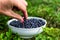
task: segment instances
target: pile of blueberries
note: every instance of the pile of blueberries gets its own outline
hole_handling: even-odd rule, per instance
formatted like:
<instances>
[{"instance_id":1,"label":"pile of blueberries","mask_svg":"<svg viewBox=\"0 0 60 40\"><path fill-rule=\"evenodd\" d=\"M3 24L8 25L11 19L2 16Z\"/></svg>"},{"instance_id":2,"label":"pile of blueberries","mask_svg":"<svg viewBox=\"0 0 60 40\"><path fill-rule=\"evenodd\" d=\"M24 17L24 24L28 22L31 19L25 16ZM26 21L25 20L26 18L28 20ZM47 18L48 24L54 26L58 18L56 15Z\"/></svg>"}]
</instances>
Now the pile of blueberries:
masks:
<instances>
[{"instance_id":1,"label":"pile of blueberries","mask_svg":"<svg viewBox=\"0 0 60 40\"><path fill-rule=\"evenodd\" d=\"M25 23L21 23L20 21L17 21L15 20L10 23L10 25L18 28L35 28L43 26L45 23L43 20L37 19L28 19L23 22Z\"/></svg>"}]
</instances>

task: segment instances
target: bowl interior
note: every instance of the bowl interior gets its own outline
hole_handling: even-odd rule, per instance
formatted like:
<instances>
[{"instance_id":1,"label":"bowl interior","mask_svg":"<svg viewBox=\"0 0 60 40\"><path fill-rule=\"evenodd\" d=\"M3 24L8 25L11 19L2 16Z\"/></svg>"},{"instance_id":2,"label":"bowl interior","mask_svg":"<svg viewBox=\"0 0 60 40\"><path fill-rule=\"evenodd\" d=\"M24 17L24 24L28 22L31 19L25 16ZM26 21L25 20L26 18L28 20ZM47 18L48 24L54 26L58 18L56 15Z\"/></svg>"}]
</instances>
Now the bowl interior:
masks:
<instances>
[{"instance_id":1,"label":"bowl interior","mask_svg":"<svg viewBox=\"0 0 60 40\"><path fill-rule=\"evenodd\" d=\"M43 26L47 24L47 21L45 19L37 17L28 17L28 19L34 19L32 18L37 19L39 19L44 21L45 23ZM8 26L11 26L10 23L15 20L18 21L17 19L12 19L7 22Z\"/></svg>"}]
</instances>

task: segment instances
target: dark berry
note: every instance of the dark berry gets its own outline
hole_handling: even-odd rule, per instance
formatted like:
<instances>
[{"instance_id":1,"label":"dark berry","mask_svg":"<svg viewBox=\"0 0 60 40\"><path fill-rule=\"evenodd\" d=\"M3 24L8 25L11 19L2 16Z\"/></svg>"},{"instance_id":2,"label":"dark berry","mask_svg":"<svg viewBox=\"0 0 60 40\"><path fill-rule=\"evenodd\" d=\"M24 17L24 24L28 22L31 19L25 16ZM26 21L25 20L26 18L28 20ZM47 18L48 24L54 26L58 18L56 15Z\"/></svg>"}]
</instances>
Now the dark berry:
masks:
<instances>
[{"instance_id":1,"label":"dark berry","mask_svg":"<svg viewBox=\"0 0 60 40\"><path fill-rule=\"evenodd\" d=\"M22 28L35 28L43 26L45 23L43 20L37 19L28 19L23 21L25 22L23 23L22 23L19 21L13 21L9 24L15 27Z\"/></svg>"}]
</instances>

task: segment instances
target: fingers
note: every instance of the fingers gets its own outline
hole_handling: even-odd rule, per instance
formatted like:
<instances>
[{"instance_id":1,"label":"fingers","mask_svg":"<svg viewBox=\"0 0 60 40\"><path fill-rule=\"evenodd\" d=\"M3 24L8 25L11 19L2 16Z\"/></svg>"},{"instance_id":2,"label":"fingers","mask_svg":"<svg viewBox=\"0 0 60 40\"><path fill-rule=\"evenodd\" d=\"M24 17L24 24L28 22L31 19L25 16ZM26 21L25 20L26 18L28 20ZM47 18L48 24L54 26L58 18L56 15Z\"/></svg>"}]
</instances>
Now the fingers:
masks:
<instances>
[{"instance_id":1,"label":"fingers","mask_svg":"<svg viewBox=\"0 0 60 40\"><path fill-rule=\"evenodd\" d=\"M14 3L15 6L18 7L23 13L25 18L27 19L28 16L28 14L27 14L26 6L25 5L26 4L25 1L22 1L23 0L17 1ZM25 4L24 3L25 3Z\"/></svg>"},{"instance_id":2,"label":"fingers","mask_svg":"<svg viewBox=\"0 0 60 40\"><path fill-rule=\"evenodd\" d=\"M28 16L27 11L22 11L24 15L24 19L27 19Z\"/></svg>"},{"instance_id":3,"label":"fingers","mask_svg":"<svg viewBox=\"0 0 60 40\"><path fill-rule=\"evenodd\" d=\"M21 1L26 7L28 5L26 1L25 0L21 0Z\"/></svg>"},{"instance_id":4,"label":"fingers","mask_svg":"<svg viewBox=\"0 0 60 40\"><path fill-rule=\"evenodd\" d=\"M21 20L22 23L24 21L22 17L18 14L14 12L11 10L3 12L5 15L10 16L19 20Z\"/></svg>"}]
</instances>

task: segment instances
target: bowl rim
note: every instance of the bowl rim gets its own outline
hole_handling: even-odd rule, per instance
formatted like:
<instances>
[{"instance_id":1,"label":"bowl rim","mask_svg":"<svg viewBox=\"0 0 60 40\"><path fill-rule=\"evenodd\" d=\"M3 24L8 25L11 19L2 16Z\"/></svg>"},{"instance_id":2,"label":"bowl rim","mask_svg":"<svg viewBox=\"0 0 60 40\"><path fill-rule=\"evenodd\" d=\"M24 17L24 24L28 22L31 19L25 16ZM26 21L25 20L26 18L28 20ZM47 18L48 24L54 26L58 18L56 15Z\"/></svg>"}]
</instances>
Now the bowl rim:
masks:
<instances>
[{"instance_id":1,"label":"bowl rim","mask_svg":"<svg viewBox=\"0 0 60 40\"><path fill-rule=\"evenodd\" d=\"M45 24L41 26L42 27L43 26L47 24L47 21L45 19L37 17L28 17L28 19L31 18L35 18L43 20L45 23ZM8 26L12 26L9 24L14 20L19 21L16 19L10 19L7 23ZM23 29L36 29L34 28L20 28L16 27L14 28ZM40 27L36 27L36 28L40 28ZM13 25L12 27L14 27Z\"/></svg>"}]
</instances>

